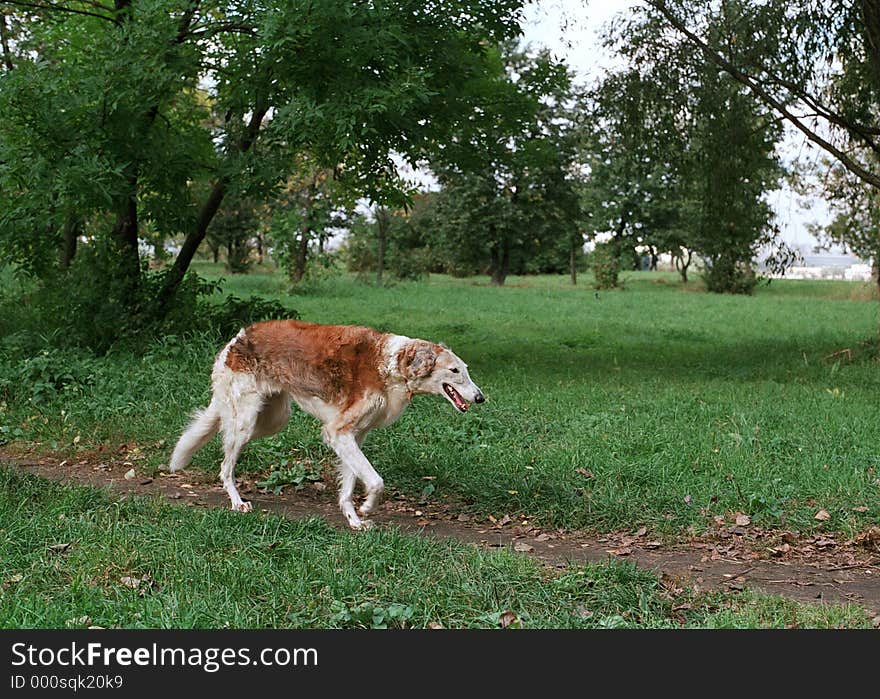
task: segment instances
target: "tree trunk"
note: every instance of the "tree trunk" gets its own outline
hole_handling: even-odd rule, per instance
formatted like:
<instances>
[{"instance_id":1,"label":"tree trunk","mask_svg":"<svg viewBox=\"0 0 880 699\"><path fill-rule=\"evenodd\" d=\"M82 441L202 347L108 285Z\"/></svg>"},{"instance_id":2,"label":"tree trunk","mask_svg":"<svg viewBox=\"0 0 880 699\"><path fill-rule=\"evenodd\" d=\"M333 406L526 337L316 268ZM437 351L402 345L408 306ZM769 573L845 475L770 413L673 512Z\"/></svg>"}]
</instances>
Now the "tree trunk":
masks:
<instances>
[{"instance_id":1,"label":"tree trunk","mask_svg":"<svg viewBox=\"0 0 880 699\"><path fill-rule=\"evenodd\" d=\"M60 262L61 269L68 269L70 266L76 254L79 234L81 229L80 221L74 217L70 217L67 221L63 231L63 238Z\"/></svg>"},{"instance_id":2,"label":"tree trunk","mask_svg":"<svg viewBox=\"0 0 880 699\"><path fill-rule=\"evenodd\" d=\"M649 271L657 271L658 265L658 254L656 248L653 246L649 246L650 256L650 260Z\"/></svg>"},{"instance_id":3,"label":"tree trunk","mask_svg":"<svg viewBox=\"0 0 880 699\"><path fill-rule=\"evenodd\" d=\"M387 210L382 207L378 207L376 216L377 222L377 268L376 273L377 285L381 285L383 279L385 252L387 235L388 219Z\"/></svg>"},{"instance_id":4,"label":"tree trunk","mask_svg":"<svg viewBox=\"0 0 880 699\"><path fill-rule=\"evenodd\" d=\"M572 239L570 249L569 264L571 285L577 285L576 253L576 243L574 239Z\"/></svg>"},{"instance_id":5,"label":"tree trunk","mask_svg":"<svg viewBox=\"0 0 880 699\"><path fill-rule=\"evenodd\" d=\"M2 45L3 59L3 64L8 71L12 71L14 67L9 46L9 31L6 18L6 13L0 13L0 45Z\"/></svg>"},{"instance_id":6,"label":"tree trunk","mask_svg":"<svg viewBox=\"0 0 880 699\"><path fill-rule=\"evenodd\" d=\"M138 218L137 201L138 179L137 174L130 174L129 179L129 192L117 213L113 228L111 232L111 240L118 258L117 272L122 285L123 295L122 302L127 305L134 306L136 302L136 294L140 284L140 263L138 241Z\"/></svg>"},{"instance_id":7,"label":"tree trunk","mask_svg":"<svg viewBox=\"0 0 880 699\"><path fill-rule=\"evenodd\" d=\"M195 228L186 237L179 253L166 277L159 295L160 306L164 311L168 311L168 306L185 274L199 246L204 239L209 225L216 214L225 194L229 176L223 176L217 180L200 212ZM247 152L257 137L263 119L269 107L259 102L252 115L244 134L233 150L240 154Z\"/></svg>"},{"instance_id":8,"label":"tree trunk","mask_svg":"<svg viewBox=\"0 0 880 699\"><path fill-rule=\"evenodd\" d=\"M692 252L688 249L687 255L687 259L685 262L681 249L678 254L675 256L676 266L680 274L683 284L688 284L688 268L691 262Z\"/></svg>"},{"instance_id":9,"label":"tree trunk","mask_svg":"<svg viewBox=\"0 0 880 699\"><path fill-rule=\"evenodd\" d=\"M300 236L294 260L294 265L290 272L290 278L292 283L296 284L300 283L305 274L308 255L308 247L311 236L311 218L312 208L317 189L317 177L312 179L307 189L303 207L304 214L300 232Z\"/></svg>"},{"instance_id":10,"label":"tree trunk","mask_svg":"<svg viewBox=\"0 0 880 699\"><path fill-rule=\"evenodd\" d=\"M210 246L212 253L214 263L216 264L219 262L220 244L215 246Z\"/></svg>"},{"instance_id":11,"label":"tree trunk","mask_svg":"<svg viewBox=\"0 0 880 699\"><path fill-rule=\"evenodd\" d=\"M494 286L500 286L504 285L509 269L509 244L506 238L503 238L499 246L492 248L492 265L491 284Z\"/></svg>"}]
</instances>

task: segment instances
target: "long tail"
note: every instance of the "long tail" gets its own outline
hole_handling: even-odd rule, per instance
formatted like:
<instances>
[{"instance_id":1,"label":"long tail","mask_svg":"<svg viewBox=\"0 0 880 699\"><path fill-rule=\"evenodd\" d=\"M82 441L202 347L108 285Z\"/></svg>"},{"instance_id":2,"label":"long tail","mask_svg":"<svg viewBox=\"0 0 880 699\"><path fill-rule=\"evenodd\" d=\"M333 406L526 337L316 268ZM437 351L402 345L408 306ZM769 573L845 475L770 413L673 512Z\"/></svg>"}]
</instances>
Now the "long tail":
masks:
<instances>
[{"instance_id":1,"label":"long tail","mask_svg":"<svg viewBox=\"0 0 880 699\"><path fill-rule=\"evenodd\" d=\"M220 415L213 402L206 408L195 412L192 420L179 439L172 454L169 466L170 471L174 472L185 468L189 463L194 453L204 446L220 429Z\"/></svg>"}]
</instances>

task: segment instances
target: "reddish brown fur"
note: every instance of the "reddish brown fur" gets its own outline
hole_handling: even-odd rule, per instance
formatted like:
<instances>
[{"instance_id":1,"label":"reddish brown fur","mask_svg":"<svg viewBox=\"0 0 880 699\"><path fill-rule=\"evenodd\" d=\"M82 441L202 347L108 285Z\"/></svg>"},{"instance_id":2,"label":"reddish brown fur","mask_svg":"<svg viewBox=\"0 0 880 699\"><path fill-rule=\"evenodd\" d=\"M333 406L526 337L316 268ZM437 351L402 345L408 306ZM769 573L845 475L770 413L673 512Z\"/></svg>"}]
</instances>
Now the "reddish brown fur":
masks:
<instances>
[{"instance_id":1,"label":"reddish brown fur","mask_svg":"<svg viewBox=\"0 0 880 699\"><path fill-rule=\"evenodd\" d=\"M273 381L300 394L304 389L328 403L338 405L343 412L360 400L367 392L384 390L384 380L380 373L385 336L376 330L358 326L322 325L292 320L277 320L257 323L245 329L245 335L232 345L227 354L226 365L234 371L248 371Z\"/></svg>"}]
</instances>

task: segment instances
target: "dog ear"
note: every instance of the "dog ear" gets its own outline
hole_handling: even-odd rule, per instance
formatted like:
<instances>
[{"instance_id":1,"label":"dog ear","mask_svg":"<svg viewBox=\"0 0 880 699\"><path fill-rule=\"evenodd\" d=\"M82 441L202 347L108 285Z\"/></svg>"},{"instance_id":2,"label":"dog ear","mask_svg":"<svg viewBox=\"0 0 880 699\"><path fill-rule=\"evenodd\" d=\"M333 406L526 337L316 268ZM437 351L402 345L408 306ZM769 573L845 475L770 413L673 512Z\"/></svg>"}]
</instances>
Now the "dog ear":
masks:
<instances>
[{"instance_id":1,"label":"dog ear","mask_svg":"<svg viewBox=\"0 0 880 699\"><path fill-rule=\"evenodd\" d=\"M414 341L401 350L398 357L398 365L401 372L408 380L423 378L429 375L433 369L437 359L434 345L424 341Z\"/></svg>"}]
</instances>

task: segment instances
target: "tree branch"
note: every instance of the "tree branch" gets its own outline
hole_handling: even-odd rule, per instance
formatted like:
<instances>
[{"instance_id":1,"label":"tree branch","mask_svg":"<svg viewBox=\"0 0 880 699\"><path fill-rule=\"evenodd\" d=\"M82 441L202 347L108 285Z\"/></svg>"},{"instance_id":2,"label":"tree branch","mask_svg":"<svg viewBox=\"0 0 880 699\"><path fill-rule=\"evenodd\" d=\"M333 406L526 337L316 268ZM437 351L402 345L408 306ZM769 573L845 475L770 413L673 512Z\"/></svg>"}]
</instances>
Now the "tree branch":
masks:
<instances>
[{"instance_id":1,"label":"tree branch","mask_svg":"<svg viewBox=\"0 0 880 699\"><path fill-rule=\"evenodd\" d=\"M23 0L1 0L0 5L12 5L37 10L42 10L52 12L64 12L98 18L112 23L118 25L118 20L114 17L86 10L72 8L48 2L42 3L27 2Z\"/></svg>"},{"instance_id":2,"label":"tree branch","mask_svg":"<svg viewBox=\"0 0 880 699\"><path fill-rule=\"evenodd\" d=\"M747 87L760 99L778 112L796 128L804 134L808 140L814 143L832 155L848 170L873 187L880 190L880 176L873 173L817 133L803 122L801 118L794 114L778 99L770 93L758 79L744 72L714 50L690 29L675 15L671 12L663 0L648 0L651 5L661 13L672 26L686 37L703 52L706 57L738 81Z\"/></svg>"}]
</instances>

